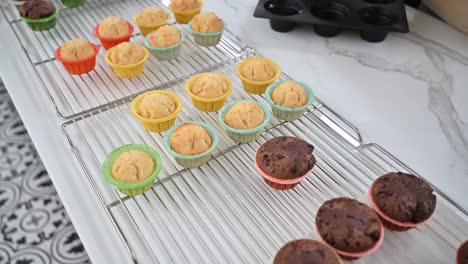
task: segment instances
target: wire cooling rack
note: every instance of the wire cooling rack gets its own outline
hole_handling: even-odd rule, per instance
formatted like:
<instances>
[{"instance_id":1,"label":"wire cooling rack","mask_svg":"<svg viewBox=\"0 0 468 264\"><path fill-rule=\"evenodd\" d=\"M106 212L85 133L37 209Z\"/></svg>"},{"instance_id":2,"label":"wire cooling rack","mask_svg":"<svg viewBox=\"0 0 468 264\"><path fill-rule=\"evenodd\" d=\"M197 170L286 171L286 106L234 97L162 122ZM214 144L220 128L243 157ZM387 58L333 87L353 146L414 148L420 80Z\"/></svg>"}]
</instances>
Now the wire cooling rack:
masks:
<instances>
[{"instance_id":1,"label":"wire cooling rack","mask_svg":"<svg viewBox=\"0 0 468 264\"><path fill-rule=\"evenodd\" d=\"M95 70L85 75L75 76L68 74L61 64L54 57L54 50L68 40L79 38L90 40L95 43L100 43L92 34L93 27L101 20L109 15L120 16L131 22L133 16L144 7L151 6L157 6L166 7L156 0L117 0L113 1L91 1L80 8L62 8L55 28L49 31L41 32L35 32L29 29L26 23L19 20L16 8L11 4L2 9L35 71L46 93L57 112L60 118L72 118L93 110L102 105L166 84L175 82L197 72L209 70L222 65L227 61L238 58L245 49L240 40L230 32L226 30L221 41L217 46L208 48L199 46L195 44L185 25L175 24L186 37L182 50L182 54L178 59L169 61L160 61L153 56L146 62L146 70L142 76L128 80L123 80L115 76L110 67L104 61L105 51L102 47L97 59L97 64ZM135 25L135 32L130 41L142 44L143 37ZM56 6L61 7L57 0Z\"/></svg>"},{"instance_id":2,"label":"wire cooling rack","mask_svg":"<svg viewBox=\"0 0 468 264\"><path fill-rule=\"evenodd\" d=\"M133 97L127 98L120 103L105 106L94 112L64 124L63 130L85 173L107 212L134 262L149 263L268 263L280 247L287 241L299 238L313 231L315 213L323 202L334 197L345 196L363 199L372 181L379 176L391 171L413 172L377 145L361 143L357 130L344 122L319 101L315 102L306 114L298 121L285 123L273 118L271 124L257 141L247 144L237 144L230 139L218 124L216 113L204 113L195 109L189 98L183 91L184 80L164 88L176 92L182 99L184 106L176 121L199 120L212 124L219 132L221 141L210 162L200 168L190 169L181 168L165 150L162 143L163 134L148 133L130 113L129 104ZM451 204L439 196L439 203L434 217L426 226L404 233L386 231L384 245L374 254L355 263L443 263L455 258L456 247L468 236L468 224L447 207ZM253 159L256 149L268 139L283 135L291 135L305 139L314 145L317 162L312 174L293 190L277 191L268 187L254 167ZM107 154L117 147L129 143L147 144L162 153L164 167L158 180L150 191L137 197L125 197L106 183L101 174L101 165ZM243 90L235 74L235 61L231 64L215 70L228 76L234 83L234 90L228 101L244 98L251 98L266 103L263 97L250 95ZM289 79L284 74L281 79Z\"/></svg>"}]
</instances>

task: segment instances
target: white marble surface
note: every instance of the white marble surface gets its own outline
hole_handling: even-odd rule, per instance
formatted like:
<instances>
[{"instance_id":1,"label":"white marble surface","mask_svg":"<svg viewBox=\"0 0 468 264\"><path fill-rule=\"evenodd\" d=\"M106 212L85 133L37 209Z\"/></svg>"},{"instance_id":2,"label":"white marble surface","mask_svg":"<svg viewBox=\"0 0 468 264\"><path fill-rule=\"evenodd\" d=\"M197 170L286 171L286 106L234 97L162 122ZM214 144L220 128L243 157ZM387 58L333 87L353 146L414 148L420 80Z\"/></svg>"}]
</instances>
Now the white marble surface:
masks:
<instances>
[{"instance_id":1,"label":"white marble surface","mask_svg":"<svg viewBox=\"0 0 468 264\"><path fill-rule=\"evenodd\" d=\"M405 35L391 35L384 43L372 44L360 40L357 35L349 33L330 39L326 39L316 36L310 28L302 27L286 34L277 33L270 30L267 20L252 18L256 0L205 0L207 10L215 11L226 20L230 29L267 56L277 61L288 74L294 78L310 83L317 95L331 107L359 128L366 142L375 142L380 144L450 195L468 209L468 133L467 129L468 115L468 38L438 21L419 12L408 9L412 33ZM126 256L122 247L117 243L108 243L118 240L103 210L98 209L98 202L80 171L71 152L61 134L59 121L42 90L37 85L37 80L29 67L24 67L26 59L14 37L0 41L0 49L9 51L1 53L0 75L6 86L84 244L94 263L121 263ZM11 32L6 22L0 16L0 31Z\"/></svg>"}]
</instances>

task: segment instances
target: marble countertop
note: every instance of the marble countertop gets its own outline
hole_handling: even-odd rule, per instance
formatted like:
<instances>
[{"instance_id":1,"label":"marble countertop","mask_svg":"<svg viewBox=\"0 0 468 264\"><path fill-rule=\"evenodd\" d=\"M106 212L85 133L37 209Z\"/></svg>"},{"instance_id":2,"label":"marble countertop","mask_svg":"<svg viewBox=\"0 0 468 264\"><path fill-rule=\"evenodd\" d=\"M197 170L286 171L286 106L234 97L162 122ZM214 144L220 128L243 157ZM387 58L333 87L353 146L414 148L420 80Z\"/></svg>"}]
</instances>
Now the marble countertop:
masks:
<instances>
[{"instance_id":1,"label":"marble countertop","mask_svg":"<svg viewBox=\"0 0 468 264\"><path fill-rule=\"evenodd\" d=\"M330 107L360 129L365 142L377 142L441 189L461 205L468 209L468 128L468 104L468 37L452 29L439 21L411 8L407 9L411 30L409 34L391 34L385 42L374 44L362 41L357 34L347 33L328 39L317 36L310 27L300 27L286 34L274 32L270 28L267 20L252 17L256 0L223 1L217 0L205 0L205 10L215 11L227 22L229 29L263 54L277 61L291 77L310 84L318 96ZM9 52L1 52L0 75L4 82L83 242L94 263L121 263L126 251L119 245L108 242L118 240L104 211L96 209L98 202L94 195L82 195L92 192L76 162L60 131L61 124L43 92L38 86L31 69L23 67L26 56L13 36L0 42L0 48ZM11 32L4 18L0 16L0 31ZM102 223L97 229L94 223Z\"/></svg>"}]
</instances>

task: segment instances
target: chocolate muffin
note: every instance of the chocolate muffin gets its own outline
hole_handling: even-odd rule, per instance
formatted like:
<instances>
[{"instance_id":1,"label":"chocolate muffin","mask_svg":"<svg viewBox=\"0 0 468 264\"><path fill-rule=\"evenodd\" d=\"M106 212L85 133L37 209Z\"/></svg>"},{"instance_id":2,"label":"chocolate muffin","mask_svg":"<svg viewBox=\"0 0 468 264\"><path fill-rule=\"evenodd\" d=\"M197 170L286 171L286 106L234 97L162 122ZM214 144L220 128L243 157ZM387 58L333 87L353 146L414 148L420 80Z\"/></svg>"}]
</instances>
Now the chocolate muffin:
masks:
<instances>
[{"instance_id":1,"label":"chocolate muffin","mask_svg":"<svg viewBox=\"0 0 468 264\"><path fill-rule=\"evenodd\" d=\"M273 264L336 264L340 264L341 262L339 258L333 250L327 246L319 242L313 240L305 239L301 239L299 240L295 240L288 243L281 248L275 256Z\"/></svg>"},{"instance_id":2,"label":"chocolate muffin","mask_svg":"<svg viewBox=\"0 0 468 264\"><path fill-rule=\"evenodd\" d=\"M39 19L49 17L53 15L56 11L56 9L54 5L49 1L45 0L28 0L20 7L19 11L21 16L25 18L32 19Z\"/></svg>"},{"instance_id":3,"label":"chocolate muffin","mask_svg":"<svg viewBox=\"0 0 468 264\"><path fill-rule=\"evenodd\" d=\"M294 137L283 136L281 137L274 138L261 145L256 155L257 164L263 172L276 178L285 179L294 179L302 176L311 170L315 164L316 160L313 154L314 146L313 146L305 141Z\"/></svg>"},{"instance_id":4,"label":"chocolate muffin","mask_svg":"<svg viewBox=\"0 0 468 264\"><path fill-rule=\"evenodd\" d=\"M389 217L399 222L404 222L419 223L428 219L434 212L436 204L436 197L433 192L433 190L428 184L418 177L413 175L397 172L399 173L390 173L382 176L374 182L371 194L375 203L382 212Z\"/></svg>"},{"instance_id":5,"label":"chocolate muffin","mask_svg":"<svg viewBox=\"0 0 468 264\"><path fill-rule=\"evenodd\" d=\"M457 264L468 264L468 241L465 241L460 247L458 250L457 255Z\"/></svg>"},{"instance_id":6,"label":"chocolate muffin","mask_svg":"<svg viewBox=\"0 0 468 264\"><path fill-rule=\"evenodd\" d=\"M316 217L316 223L317 229L321 237L332 247L341 251L353 253L366 251L372 248L379 240L382 234L381 223L376 213L366 205L356 200L342 197L333 199L325 202L318 211Z\"/></svg>"}]
</instances>

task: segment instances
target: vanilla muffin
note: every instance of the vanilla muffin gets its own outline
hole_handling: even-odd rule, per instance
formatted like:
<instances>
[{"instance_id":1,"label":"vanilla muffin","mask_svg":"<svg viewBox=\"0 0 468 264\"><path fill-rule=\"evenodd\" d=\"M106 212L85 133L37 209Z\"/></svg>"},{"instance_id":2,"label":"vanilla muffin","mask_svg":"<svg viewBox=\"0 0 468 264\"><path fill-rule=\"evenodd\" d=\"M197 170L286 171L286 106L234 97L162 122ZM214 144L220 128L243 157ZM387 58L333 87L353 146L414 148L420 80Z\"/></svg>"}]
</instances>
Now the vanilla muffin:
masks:
<instances>
[{"instance_id":1,"label":"vanilla muffin","mask_svg":"<svg viewBox=\"0 0 468 264\"><path fill-rule=\"evenodd\" d=\"M172 0L170 4L170 6L173 10L181 12L189 11L197 9L201 5L201 1L199 0Z\"/></svg>"},{"instance_id":2,"label":"vanilla muffin","mask_svg":"<svg viewBox=\"0 0 468 264\"><path fill-rule=\"evenodd\" d=\"M241 72L242 76L247 79L253 81L267 81L273 79L275 76L275 72L274 68L270 63L270 62L260 57L256 57L251 59L242 67Z\"/></svg>"},{"instance_id":3,"label":"vanilla muffin","mask_svg":"<svg viewBox=\"0 0 468 264\"><path fill-rule=\"evenodd\" d=\"M162 9L163 8L155 7L147 7L143 9L136 15L135 20L135 22L138 26L143 27L150 27L160 25L164 23L167 19L169 15L169 14Z\"/></svg>"},{"instance_id":4,"label":"vanilla muffin","mask_svg":"<svg viewBox=\"0 0 468 264\"><path fill-rule=\"evenodd\" d=\"M155 163L151 157L147 153L137 150L132 150L123 153L115 160L112 166L111 171L111 176L116 180L122 183L129 184L140 182L146 179L152 175L154 171L155 167Z\"/></svg>"},{"instance_id":5,"label":"vanilla muffin","mask_svg":"<svg viewBox=\"0 0 468 264\"><path fill-rule=\"evenodd\" d=\"M228 84L225 80L220 74L214 73L205 74L194 82L190 89L191 93L196 96L207 99L216 98L220 97L224 95L228 92Z\"/></svg>"},{"instance_id":6,"label":"vanilla muffin","mask_svg":"<svg viewBox=\"0 0 468 264\"><path fill-rule=\"evenodd\" d=\"M272 100L278 105L289 108L296 108L304 106L308 101L308 95L306 91L303 86L293 81L286 81L274 89L271 95Z\"/></svg>"},{"instance_id":7,"label":"vanilla muffin","mask_svg":"<svg viewBox=\"0 0 468 264\"><path fill-rule=\"evenodd\" d=\"M211 137L207 130L201 126L194 124L184 124L177 128L171 135L169 140L171 149L179 154L192 156L200 154L206 152L211 146L213 142Z\"/></svg>"},{"instance_id":8,"label":"vanilla muffin","mask_svg":"<svg viewBox=\"0 0 468 264\"><path fill-rule=\"evenodd\" d=\"M176 27L174 26L170 26L166 25L161 27L157 30L149 34L148 40L151 45L160 48L167 48L175 45L180 41L181 37L180 33Z\"/></svg>"},{"instance_id":9,"label":"vanilla muffin","mask_svg":"<svg viewBox=\"0 0 468 264\"><path fill-rule=\"evenodd\" d=\"M230 127L236 129L251 129L255 128L259 126L264 122L264 118L265 114L263 110L257 103L253 102L239 102L231 107L228 111L225 116L225 123Z\"/></svg>"},{"instance_id":10,"label":"vanilla muffin","mask_svg":"<svg viewBox=\"0 0 468 264\"><path fill-rule=\"evenodd\" d=\"M119 44L109 51L109 60L113 63L121 65L125 65L134 64L140 61L144 58L145 54L145 48L139 45L132 43L128 42L124 42Z\"/></svg>"},{"instance_id":11,"label":"vanilla muffin","mask_svg":"<svg viewBox=\"0 0 468 264\"><path fill-rule=\"evenodd\" d=\"M111 16L109 16L100 22L99 27L98 33L100 37L107 38L117 38L122 36L128 34L129 30L129 27L127 21L119 17Z\"/></svg>"},{"instance_id":12,"label":"vanilla muffin","mask_svg":"<svg viewBox=\"0 0 468 264\"><path fill-rule=\"evenodd\" d=\"M172 101L170 97L164 94L160 93L152 93L143 97L141 102L138 107L138 111L137 112L141 117L149 119L160 119L168 116L173 113L176 109L176 104Z\"/></svg>"},{"instance_id":13,"label":"vanilla muffin","mask_svg":"<svg viewBox=\"0 0 468 264\"><path fill-rule=\"evenodd\" d=\"M63 60L71 61L75 61L88 58L93 56L95 55L95 51L91 44L88 41L80 39L77 38L66 42L62 46L60 50L60 55Z\"/></svg>"},{"instance_id":14,"label":"vanilla muffin","mask_svg":"<svg viewBox=\"0 0 468 264\"><path fill-rule=\"evenodd\" d=\"M196 15L192 20L192 30L202 33L210 33L217 32L221 30L223 26L222 20L214 13L210 12L206 13L201 13Z\"/></svg>"}]
</instances>

